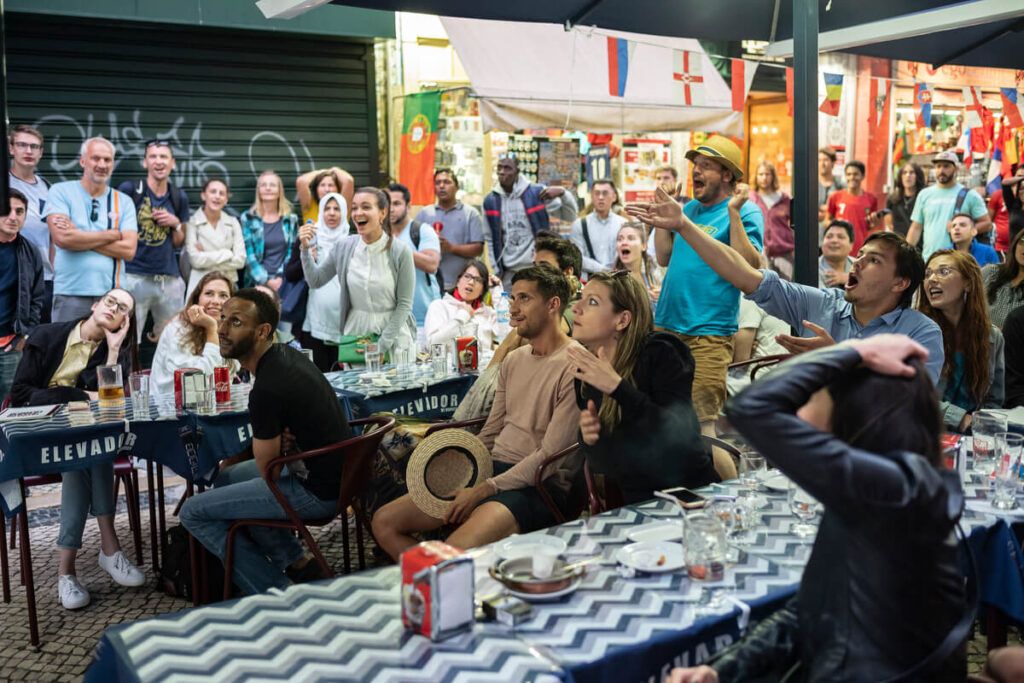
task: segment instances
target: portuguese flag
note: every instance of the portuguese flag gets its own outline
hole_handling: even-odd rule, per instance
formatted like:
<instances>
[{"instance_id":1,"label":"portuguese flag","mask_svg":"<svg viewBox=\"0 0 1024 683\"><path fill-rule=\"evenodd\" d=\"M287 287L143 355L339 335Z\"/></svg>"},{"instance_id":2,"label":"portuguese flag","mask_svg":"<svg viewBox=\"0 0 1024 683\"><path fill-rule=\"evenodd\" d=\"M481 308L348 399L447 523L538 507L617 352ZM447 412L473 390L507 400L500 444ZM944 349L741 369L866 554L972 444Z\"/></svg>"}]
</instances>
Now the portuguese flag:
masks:
<instances>
[{"instance_id":1,"label":"portuguese flag","mask_svg":"<svg viewBox=\"0 0 1024 683\"><path fill-rule=\"evenodd\" d=\"M427 92L409 95L404 98L404 111L399 168L399 181L410 189L411 197L411 204L424 205L434 203L433 177L435 147L437 136L436 130L440 106L440 92Z\"/></svg>"}]
</instances>

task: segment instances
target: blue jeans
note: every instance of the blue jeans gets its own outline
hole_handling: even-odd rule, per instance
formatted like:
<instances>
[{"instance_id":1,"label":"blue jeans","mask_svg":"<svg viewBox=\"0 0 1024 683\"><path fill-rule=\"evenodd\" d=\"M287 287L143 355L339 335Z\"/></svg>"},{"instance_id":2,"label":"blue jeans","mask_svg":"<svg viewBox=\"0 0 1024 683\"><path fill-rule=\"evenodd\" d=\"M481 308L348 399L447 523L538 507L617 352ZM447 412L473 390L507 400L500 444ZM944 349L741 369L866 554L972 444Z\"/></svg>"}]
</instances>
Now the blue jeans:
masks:
<instances>
[{"instance_id":1,"label":"blue jeans","mask_svg":"<svg viewBox=\"0 0 1024 683\"><path fill-rule=\"evenodd\" d=\"M18 351L11 350L5 353L0 351L0 401L7 397L10 391L22 353Z\"/></svg>"},{"instance_id":2,"label":"blue jeans","mask_svg":"<svg viewBox=\"0 0 1024 683\"><path fill-rule=\"evenodd\" d=\"M100 296L86 296L54 294L53 299L51 317L52 322L66 322L88 317L91 313L92 305L99 300Z\"/></svg>"},{"instance_id":3,"label":"blue jeans","mask_svg":"<svg viewBox=\"0 0 1024 683\"><path fill-rule=\"evenodd\" d=\"M182 507L179 518L186 529L211 552L223 560L225 555L227 531L234 520L250 518L263 519L286 519L286 515L251 461L233 466L218 475L214 489L189 498ZM251 527L235 535L233 580L246 594L256 594L274 587L285 588L289 583L283 569L303 556L302 547L289 530ZM323 501L310 492L293 476L284 473L276 483L300 518L322 518L332 515L336 505L335 501Z\"/></svg>"},{"instance_id":4,"label":"blue jeans","mask_svg":"<svg viewBox=\"0 0 1024 683\"><path fill-rule=\"evenodd\" d=\"M90 510L95 517L113 515L115 510L113 486L114 482L113 463L104 463L86 469L62 472L61 505L61 516L57 546L64 549L81 549L85 521Z\"/></svg>"}]
</instances>

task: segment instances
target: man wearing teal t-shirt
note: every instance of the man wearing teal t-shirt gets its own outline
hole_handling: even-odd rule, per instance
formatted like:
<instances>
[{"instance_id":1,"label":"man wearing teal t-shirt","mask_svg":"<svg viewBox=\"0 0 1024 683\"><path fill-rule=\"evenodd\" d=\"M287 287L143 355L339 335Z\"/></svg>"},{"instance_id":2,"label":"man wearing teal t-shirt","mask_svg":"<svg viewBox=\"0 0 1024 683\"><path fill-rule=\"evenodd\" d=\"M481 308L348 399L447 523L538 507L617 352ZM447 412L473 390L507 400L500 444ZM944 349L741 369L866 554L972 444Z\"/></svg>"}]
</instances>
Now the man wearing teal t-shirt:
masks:
<instances>
[{"instance_id":1,"label":"man wearing teal t-shirt","mask_svg":"<svg viewBox=\"0 0 1024 683\"><path fill-rule=\"evenodd\" d=\"M675 333L690 348L696 363L692 395L695 408L704 432L713 434L714 423L725 401L727 368L733 356L732 339L737 330L740 291L726 280L718 276L681 237L669 231L659 230L654 232L658 264L668 268L657 305L655 320L656 327ZM764 224L763 214L754 203L748 202L749 187L737 183L743 178L741 151L731 140L721 136L712 136L706 142L687 152L686 157L691 162L694 199L686 204L683 211L691 221L716 240L730 246L753 267L760 267Z\"/></svg>"}]
</instances>

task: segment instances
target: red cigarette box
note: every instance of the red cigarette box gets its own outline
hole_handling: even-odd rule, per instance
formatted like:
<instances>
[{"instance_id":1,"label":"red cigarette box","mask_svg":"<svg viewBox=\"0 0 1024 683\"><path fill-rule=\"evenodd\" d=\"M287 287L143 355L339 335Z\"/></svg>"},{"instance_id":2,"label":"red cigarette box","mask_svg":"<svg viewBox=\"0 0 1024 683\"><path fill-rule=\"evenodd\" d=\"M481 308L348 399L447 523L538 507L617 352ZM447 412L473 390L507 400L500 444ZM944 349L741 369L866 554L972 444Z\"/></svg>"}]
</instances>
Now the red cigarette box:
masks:
<instances>
[{"instance_id":1,"label":"red cigarette box","mask_svg":"<svg viewBox=\"0 0 1024 683\"><path fill-rule=\"evenodd\" d=\"M458 549L440 541L429 541L418 544L402 554L400 559L402 576L402 620L406 628L436 641L443 640L472 627L474 620L474 577L473 560Z\"/></svg>"}]
</instances>

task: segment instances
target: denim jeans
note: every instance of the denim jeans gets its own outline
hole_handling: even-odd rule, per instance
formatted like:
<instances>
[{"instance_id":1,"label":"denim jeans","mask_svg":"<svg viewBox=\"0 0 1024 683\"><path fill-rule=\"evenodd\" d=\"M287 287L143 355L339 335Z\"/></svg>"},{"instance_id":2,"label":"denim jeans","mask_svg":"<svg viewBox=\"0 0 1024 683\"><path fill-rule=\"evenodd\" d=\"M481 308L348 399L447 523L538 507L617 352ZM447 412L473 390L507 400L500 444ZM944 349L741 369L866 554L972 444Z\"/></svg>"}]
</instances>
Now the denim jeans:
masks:
<instances>
[{"instance_id":1,"label":"denim jeans","mask_svg":"<svg viewBox=\"0 0 1024 683\"><path fill-rule=\"evenodd\" d=\"M100 296L85 296L54 294L53 298L51 318L52 322L66 322L88 317L91 312L92 305L99 300Z\"/></svg>"},{"instance_id":2,"label":"denim jeans","mask_svg":"<svg viewBox=\"0 0 1024 683\"><path fill-rule=\"evenodd\" d=\"M87 515L90 511L96 517L114 515L115 507L113 487L114 481L113 463L103 463L87 469L62 472L60 528L56 546L65 549L81 549L82 537Z\"/></svg>"},{"instance_id":3,"label":"denim jeans","mask_svg":"<svg viewBox=\"0 0 1024 683\"><path fill-rule=\"evenodd\" d=\"M18 351L11 350L5 353L0 351L0 401L7 397L10 391L22 353Z\"/></svg>"},{"instance_id":4,"label":"denim jeans","mask_svg":"<svg viewBox=\"0 0 1024 683\"><path fill-rule=\"evenodd\" d=\"M234 520L247 518L268 519L286 519L286 515L264 480L256 474L255 462L232 466L219 475L213 489L189 498L182 507L179 517L184 527L211 552L223 560L225 555L227 531ZM274 587L285 588L290 583L283 570L302 556L302 547L288 530L250 528L235 535L233 580L246 594L256 594ZM320 518L333 515L336 501L323 501L307 490L294 476L284 473L276 483L300 518Z\"/></svg>"}]
</instances>

